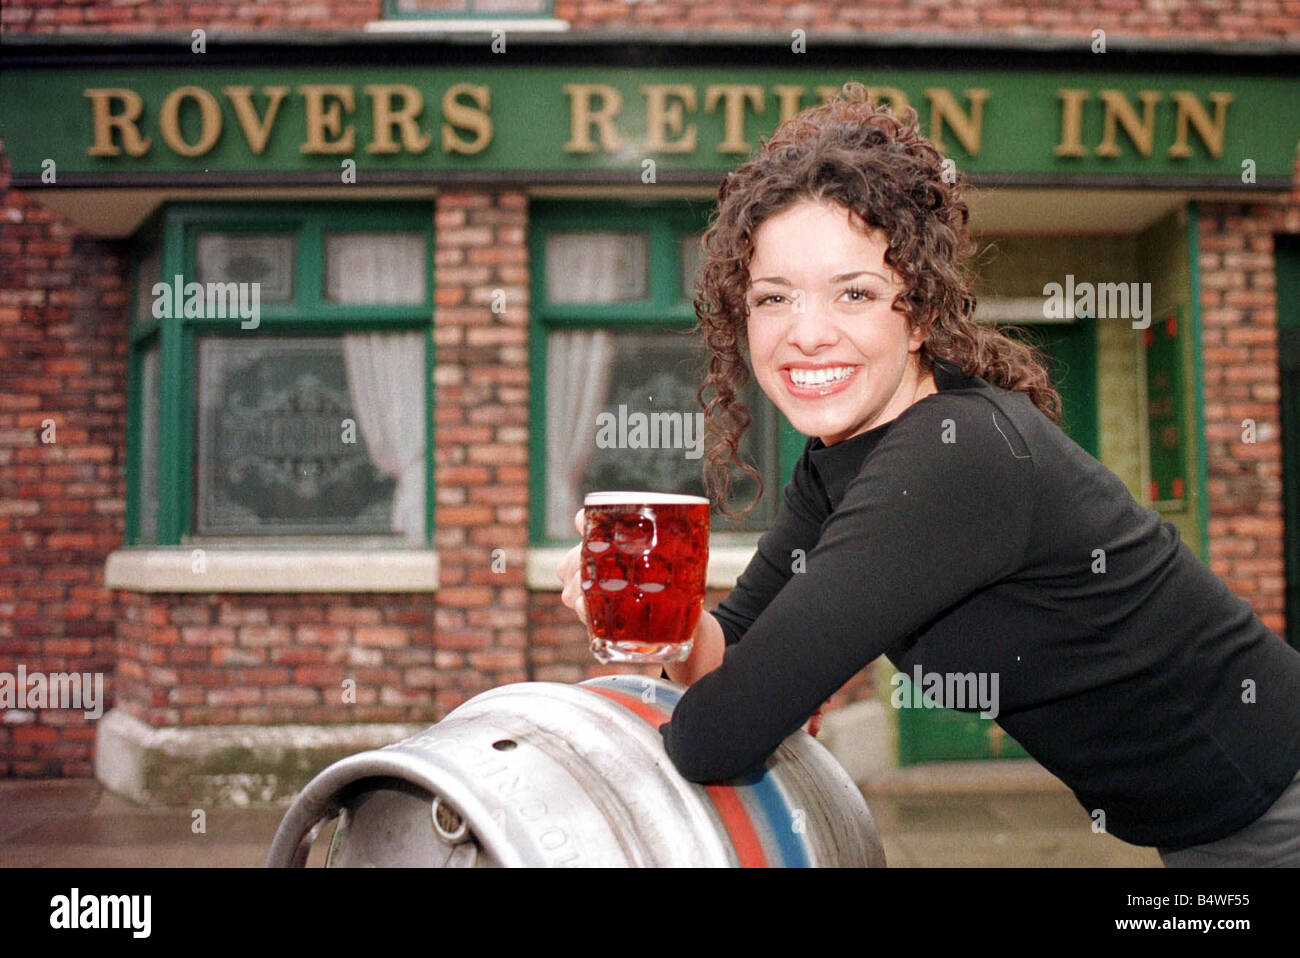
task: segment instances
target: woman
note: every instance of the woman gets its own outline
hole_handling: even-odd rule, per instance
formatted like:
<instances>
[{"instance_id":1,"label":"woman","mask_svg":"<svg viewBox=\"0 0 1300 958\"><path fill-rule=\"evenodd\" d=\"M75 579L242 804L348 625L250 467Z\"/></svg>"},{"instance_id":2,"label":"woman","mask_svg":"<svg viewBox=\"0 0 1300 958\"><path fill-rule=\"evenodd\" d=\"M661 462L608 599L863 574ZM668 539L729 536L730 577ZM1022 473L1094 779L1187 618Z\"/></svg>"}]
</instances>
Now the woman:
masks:
<instances>
[{"instance_id":1,"label":"woman","mask_svg":"<svg viewBox=\"0 0 1300 958\"><path fill-rule=\"evenodd\" d=\"M916 129L913 110L901 122L872 106L861 84L849 83L842 96L791 119L721 186L715 218L706 233L697 314L712 356L704 389L711 440L705 470L714 501L723 501L748 415L735 399L750 367L766 395L809 440L784 492L781 512L734 589L713 613L702 614L691 658L666 670L689 687L663 731L666 751L683 776L697 783L730 778L756 767L854 674L884 653L900 672L984 675L1000 699L988 711L1030 754L1069 785L1095 824L1131 843L1156 846L1166 864L1300 864L1300 654L1280 640L1180 541L1176 528L1134 501L1122 482L1059 429L1059 399L1033 350L973 321L974 300L964 262L971 248L960 179ZM560 564L564 603L583 616L576 549Z\"/></svg>"}]
</instances>

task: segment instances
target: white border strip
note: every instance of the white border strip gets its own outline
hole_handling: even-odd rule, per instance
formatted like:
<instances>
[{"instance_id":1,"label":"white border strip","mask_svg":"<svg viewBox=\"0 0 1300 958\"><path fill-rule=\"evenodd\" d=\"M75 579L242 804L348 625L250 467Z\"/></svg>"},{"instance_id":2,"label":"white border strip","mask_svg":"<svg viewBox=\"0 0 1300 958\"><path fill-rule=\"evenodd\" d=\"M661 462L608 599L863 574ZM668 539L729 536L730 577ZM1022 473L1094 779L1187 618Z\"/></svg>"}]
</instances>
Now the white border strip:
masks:
<instances>
[{"instance_id":1,"label":"white border strip","mask_svg":"<svg viewBox=\"0 0 1300 958\"><path fill-rule=\"evenodd\" d=\"M439 567L436 551L383 549L353 550L279 550L229 549L193 546L165 548L124 548L109 554L105 569L105 587L141 592L371 592L393 593L437 591Z\"/></svg>"}]
</instances>

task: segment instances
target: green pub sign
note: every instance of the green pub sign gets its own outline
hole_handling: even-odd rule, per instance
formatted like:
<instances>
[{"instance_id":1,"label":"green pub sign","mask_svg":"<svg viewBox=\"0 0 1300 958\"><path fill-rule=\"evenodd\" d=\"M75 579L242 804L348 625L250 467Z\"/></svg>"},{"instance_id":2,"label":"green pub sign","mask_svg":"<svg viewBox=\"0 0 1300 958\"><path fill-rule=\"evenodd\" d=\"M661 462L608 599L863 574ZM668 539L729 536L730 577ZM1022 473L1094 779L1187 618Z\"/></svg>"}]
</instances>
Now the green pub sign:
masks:
<instances>
[{"instance_id":1,"label":"green pub sign","mask_svg":"<svg viewBox=\"0 0 1300 958\"><path fill-rule=\"evenodd\" d=\"M873 70L829 71L702 68L608 69L561 67L126 68L113 70L26 69L10 72L0 123L18 186L165 180L172 174L287 180L304 173L314 180L382 172L386 179L455 173L576 174L600 182L653 182L661 172L685 178L730 170L783 121L859 79L881 103L917 109L923 130L958 166L975 176L1037 182L1079 181L1281 186L1289 182L1297 129L1287 80L1267 77L1035 71Z\"/></svg>"}]
</instances>

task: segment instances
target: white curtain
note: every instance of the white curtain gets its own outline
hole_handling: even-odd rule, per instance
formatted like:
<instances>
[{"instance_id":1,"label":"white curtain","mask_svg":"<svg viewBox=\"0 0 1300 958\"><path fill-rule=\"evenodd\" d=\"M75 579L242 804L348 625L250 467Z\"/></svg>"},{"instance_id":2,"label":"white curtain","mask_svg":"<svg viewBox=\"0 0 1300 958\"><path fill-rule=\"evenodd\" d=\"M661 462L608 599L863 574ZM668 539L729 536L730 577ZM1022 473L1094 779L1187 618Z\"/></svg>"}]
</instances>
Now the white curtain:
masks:
<instances>
[{"instance_id":1,"label":"white curtain","mask_svg":"<svg viewBox=\"0 0 1300 958\"><path fill-rule=\"evenodd\" d=\"M573 515L582 504L579 489L594 450L597 416L607 405L614 352L613 336L604 330L580 331L555 331L548 336L547 398L548 412L547 441L547 472L548 482L547 529L552 536L569 537L574 534Z\"/></svg>"},{"instance_id":2,"label":"white curtain","mask_svg":"<svg viewBox=\"0 0 1300 958\"><path fill-rule=\"evenodd\" d=\"M604 330L563 330L550 333L547 340L547 533L563 538L574 535L572 519L581 502L579 490L595 448L596 416L607 409L615 347L614 335ZM547 298L554 303L602 303L643 299L648 295L648 233L642 232L598 231L554 232L547 236Z\"/></svg>"},{"instance_id":3,"label":"white curtain","mask_svg":"<svg viewBox=\"0 0 1300 958\"><path fill-rule=\"evenodd\" d=\"M645 299L647 295L648 263L648 234L637 232L590 231L586 232L554 232L547 237L547 298L553 303L598 303Z\"/></svg>"},{"instance_id":4,"label":"white curtain","mask_svg":"<svg viewBox=\"0 0 1300 958\"><path fill-rule=\"evenodd\" d=\"M425 364L423 331L345 334L343 344L349 392L357 422L371 459L379 470L396 479L390 527L410 545L423 545L425 529ZM419 303L426 297L422 234L349 233L328 237L326 245L328 296L334 301L363 304Z\"/></svg>"},{"instance_id":5,"label":"white curtain","mask_svg":"<svg viewBox=\"0 0 1300 958\"><path fill-rule=\"evenodd\" d=\"M425 297L425 237L423 233L378 232L335 233L326 237L326 295L329 300L344 303L389 305L422 303Z\"/></svg>"}]
</instances>

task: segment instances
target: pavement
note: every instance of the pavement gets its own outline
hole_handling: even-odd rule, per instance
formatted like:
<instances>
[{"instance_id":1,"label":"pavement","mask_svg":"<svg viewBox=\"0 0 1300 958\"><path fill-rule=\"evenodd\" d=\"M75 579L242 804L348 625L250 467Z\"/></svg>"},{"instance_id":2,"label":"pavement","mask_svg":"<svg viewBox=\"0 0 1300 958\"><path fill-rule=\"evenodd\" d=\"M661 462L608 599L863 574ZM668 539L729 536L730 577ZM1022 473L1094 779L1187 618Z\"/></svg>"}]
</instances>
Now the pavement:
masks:
<instances>
[{"instance_id":1,"label":"pavement","mask_svg":"<svg viewBox=\"0 0 1300 958\"><path fill-rule=\"evenodd\" d=\"M1093 821L1064 783L1033 760L932 763L888 771L862 788L877 825L890 867L1164 867L1154 848L1131 845L1093 827Z\"/></svg>"},{"instance_id":2,"label":"pavement","mask_svg":"<svg viewBox=\"0 0 1300 958\"><path fill-rule=\"evenodd\" d=\"M1162 867L1154 849L1129 845L1107 834L1092 831L1091 820L1062 782L1030 760L996 762L940 763L892 770L862 788L885 846L890 867ZM0 780L0 867L261 867L285 808L207 809L138 806L110 792L93 779L70 780ZM328 831L314 844L308 865L322 865L328 841Z\"/></svg>"}]
</instances>

